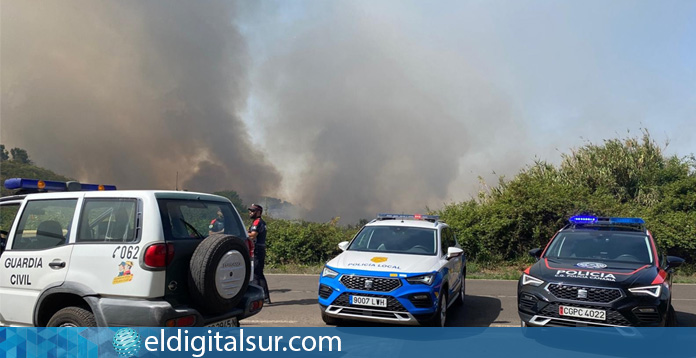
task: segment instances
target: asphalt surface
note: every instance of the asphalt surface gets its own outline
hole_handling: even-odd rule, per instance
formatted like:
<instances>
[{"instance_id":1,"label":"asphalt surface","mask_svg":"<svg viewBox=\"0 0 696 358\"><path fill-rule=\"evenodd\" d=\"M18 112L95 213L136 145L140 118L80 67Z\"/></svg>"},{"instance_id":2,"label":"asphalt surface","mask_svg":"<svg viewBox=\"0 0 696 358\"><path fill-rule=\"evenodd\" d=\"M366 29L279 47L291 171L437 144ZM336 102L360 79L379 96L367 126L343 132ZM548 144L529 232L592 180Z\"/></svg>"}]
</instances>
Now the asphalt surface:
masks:
<instances>
[{"instance_id":1,"label":"asphalt surface","mask_svg":"<svg viewBox=\"0 0 696 358\"><path fill-rule=\"evenodd\" d=\"M266 305L260 313L242 321L242 326L261 327L322 327L326 325L321 321L317 299L318 275L272 275L266 274L273 304ZM467 280L465 305L461 308L454 307L448 311L448 326L476 327L519 326L520 321L517 313L516 300L516 289L517 281L489 280ZM674 290L673 305L677 313L678 326L696 327L696 284L675 284ZM350 323L356 326L384 326L367 322Z\"/></svg>"}]
</instances>

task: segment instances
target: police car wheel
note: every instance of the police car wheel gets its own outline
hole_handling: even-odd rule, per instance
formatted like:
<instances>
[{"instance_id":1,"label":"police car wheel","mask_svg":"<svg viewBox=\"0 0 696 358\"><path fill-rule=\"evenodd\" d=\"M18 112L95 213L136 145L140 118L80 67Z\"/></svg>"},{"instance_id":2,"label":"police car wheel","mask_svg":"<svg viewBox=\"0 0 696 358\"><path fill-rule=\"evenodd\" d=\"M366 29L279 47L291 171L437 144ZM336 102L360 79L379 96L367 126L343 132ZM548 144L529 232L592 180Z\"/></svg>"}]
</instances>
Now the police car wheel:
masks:
<instances>
[{"instance_id":1,"label":"police car wheel","mask_svg":"<svg viewBox=\"0 0 696 358\"><path fill-rule=\"evenodd\" d=\"M428 322L428 326L435 327L445 327L447 316L447 305L448 299L446 291L446 288L444 288L442 293L440 296L437 311L430 321Z\"/></svg>"},{"instance_id":2,"label":"police car wheel","mask_svg":"<svg viewBox=\"0 0 696 358\"><path fill-rule=\"evenodd\" d=\"M672 305L670 304L665 324L665 326L670 327L675 327L677 326L676 313Z\"/></svg>"},{"instance_id":3,"label":"police car wheel","mask_svg":"<svg viewBox=\"0 0 696 358\"><path fill-rule=\"evenodd\" d=\"M333 325L335 326L339 325L344 321L340 319L335 317L334 317L327 315L322 309L321 316L321 317L325 324L329 325Z\"/></svg>"},{"instance_id":4,"label":"police car wheel","mask_svg":"<svg viewBox=\"0 0 696 358\"><path fill-rule=\"evenodd\" d=\"M457 294L457 306L464 306L464 297L466 297L466 281L462 275L462 283L459 287L459 291Z\"/></svg>"},{"instance_id":5,"label":"police car wheel","mask_svg":"<svg viewBox=\"0 0 696 358\"><path fill-rule=\"evenodd\" d=\"M213 314L228 312L237 305L243 297L249 283L251 270L251 262L248 249L244 240L236 236L220 234L213 234L201 242L194 252L189 264L190 272L189 285L192 297L201 311Z\"/></svg>"},{"instance_id":6,"label":"police car wheel","mask_svg":"<svg viewBox=\"0 0 696 358\"><path fill-rule=\"evenodd\" d=\"M97 326L95 318L92 312L80 307L67 307L58 311L52 316L47 325L47 327L95 327Z\"/></svg>"}]
</instances>

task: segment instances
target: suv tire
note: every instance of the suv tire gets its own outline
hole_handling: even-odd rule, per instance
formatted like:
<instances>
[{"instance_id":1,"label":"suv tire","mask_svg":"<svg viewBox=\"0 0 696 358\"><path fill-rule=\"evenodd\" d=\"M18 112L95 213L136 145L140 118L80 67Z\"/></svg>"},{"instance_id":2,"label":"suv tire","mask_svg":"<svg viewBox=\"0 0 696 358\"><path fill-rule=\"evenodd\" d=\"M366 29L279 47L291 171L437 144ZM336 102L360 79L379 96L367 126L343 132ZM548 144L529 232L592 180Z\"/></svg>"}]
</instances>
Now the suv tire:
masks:
<instances>
[{"instance_id":1,"label":"suv tire","mask_svg":"<svg viewBox=\"0 0 696 358\"><path fill-rule=\"evenodd\" d=\"M47 327L95 327L97 326L95 318L92 312L80 307L67 307L58 311L52 316L47 325Z\"/></svg>"},{"instance_id":2,"label":"suv tire","mask_svg":"<svg viewBox=\"0 0 696 358\"><path fill-rule=\"evenodd\" d=\"M443 287L442 292L440 295L439 300L438 308L434 316L427 322L427 326L432 327L445 327L447 319L447 306L448 302L447 287Z\"/></svg>"},{"instance_id":3,"label":"suv tire","mask_svg":"<svg viewBox=\"0 0 696 358\"><path fill-rule=\"evenodd\" d=\"M337 326L339 325L344 321L341 319L337 318L327 315L322 309L321 313L321 317L325 324Z\"/></svg>"},{"instance_id":4,"label":"suv tire","mask_svg":"<svg viewBox=\"0 0 696 358\"><path fill-rule=\"evenodd\" d=\"M220 234L212 234L200 243L194 252L190 261L190 274L189 285L192 297L197 304L199 309L207 313L216 314L227 312L234 308L243 297L249 283L251 271L251 262L248 249L244 240L236 236Z\"/></svg>"}]
</instances>

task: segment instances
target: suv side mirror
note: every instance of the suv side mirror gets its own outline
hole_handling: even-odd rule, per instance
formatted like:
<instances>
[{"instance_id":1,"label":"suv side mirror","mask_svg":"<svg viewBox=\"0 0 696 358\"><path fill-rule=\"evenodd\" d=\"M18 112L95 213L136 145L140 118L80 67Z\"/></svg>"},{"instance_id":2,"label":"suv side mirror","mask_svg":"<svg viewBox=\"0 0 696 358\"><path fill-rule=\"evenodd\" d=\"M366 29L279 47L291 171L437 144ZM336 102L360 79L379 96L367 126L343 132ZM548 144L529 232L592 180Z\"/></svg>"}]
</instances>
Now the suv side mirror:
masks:
<instances>
[{"instance_id":1,"label":"suv side mirror","mask_svg":"<svg viewBox=\"0 0 696 358\"><path fill-rule=\"evenodd\" d=\"M535 248L529 251L529 255L536 258L537 259L539 259L542 253L542 249L540 248Z\"/></svg>"},{"instance_id":2,"label":"suv side mirror","mask_svg":"<svg viewBox=\"0 0 696 358\"><path fill-rule=\"evenodd\" d=\"M447 256L446 256L448 260L454 257L457 257L463 254L463 250L461 248L453 247L449 247L447 251Z\"/></svg>"},{"instance_id":3,"label":"suv side mirror","mask_svg":"<svg viewBox=\"0 0 696 358\"><path fill-rule=\"evenodd\" d=\"M347 241L343 241L338 244L339 249L343 250L341 251L346 251L347 247L348 249L349 242Z\"/></svg>"},{"instance_id":4,"label":"suv side mirror","mask_svg":"<svg viewBox=\"0 0 696 358\"><path fill-rule=\"evenodd\" d=\"M674 256L668 256L666 257L667 263L667 268L670 269L676 268L680 266L684 263L684 260L681 258Z\"/></svg>"}]
</instances>

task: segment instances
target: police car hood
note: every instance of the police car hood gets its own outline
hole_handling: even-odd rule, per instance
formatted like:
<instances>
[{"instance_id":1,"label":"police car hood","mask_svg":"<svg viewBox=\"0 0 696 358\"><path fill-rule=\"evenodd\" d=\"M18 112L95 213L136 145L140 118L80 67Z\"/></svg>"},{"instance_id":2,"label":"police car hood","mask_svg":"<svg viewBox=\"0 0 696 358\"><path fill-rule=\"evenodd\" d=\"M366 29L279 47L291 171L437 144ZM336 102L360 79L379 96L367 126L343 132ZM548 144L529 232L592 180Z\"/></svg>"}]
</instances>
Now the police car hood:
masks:
<instances>
[{"instance_id":1,"label":"police car hood","mask_svg":"<svg viewBox=\"0 0 696 358\"><path fill-rule=\"evenodd\" d=\"M581 260L573 259L543 258L531 267L529 274L548 282L554 282L573 283L597 286L604 286L608 287L617 286L623 286L648 285L654 280L658 273L655 265L649 264L628 262L594 261L585 259Z\"/></svg>"},{"instance_id":2,"label":"police car hood","mask_svg":"<svg viewBox=\"0 0 696 358\"><path fill-rule=\"evenodd\" d=\"M437 270L439 259L436 255L423 255L399 254L376 252L346 251L327 263L327 266L340 270L359 270L389 272L420 273L430 272Z\"/></svg>"}]
</instances>

